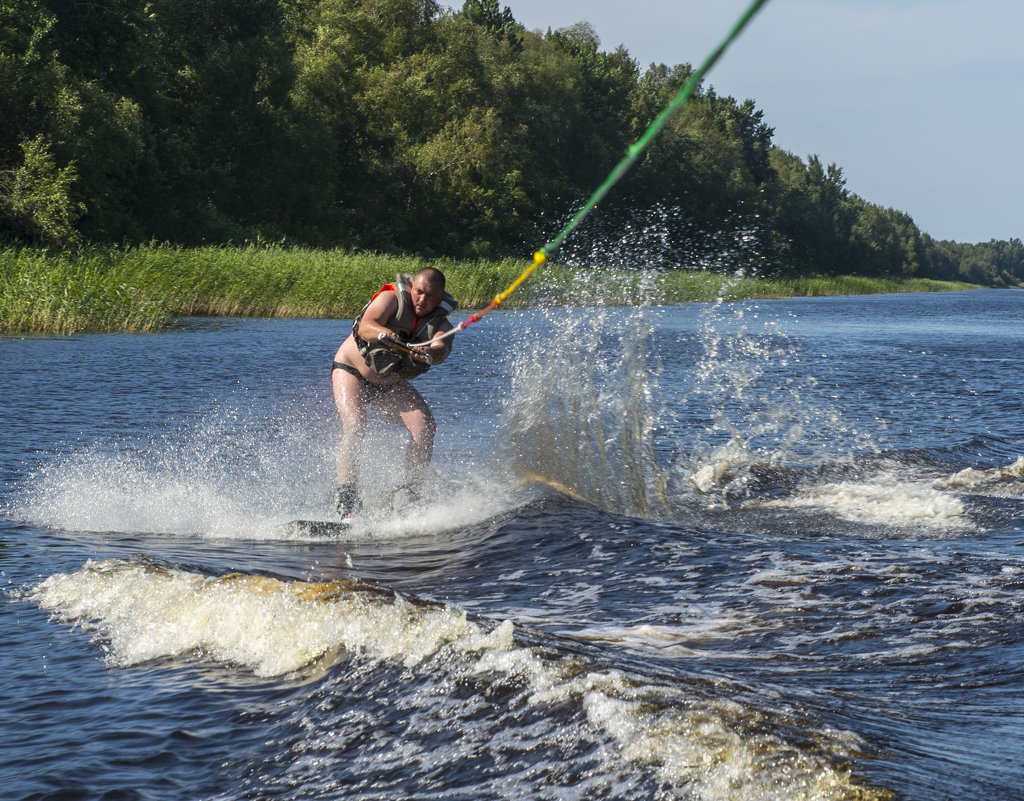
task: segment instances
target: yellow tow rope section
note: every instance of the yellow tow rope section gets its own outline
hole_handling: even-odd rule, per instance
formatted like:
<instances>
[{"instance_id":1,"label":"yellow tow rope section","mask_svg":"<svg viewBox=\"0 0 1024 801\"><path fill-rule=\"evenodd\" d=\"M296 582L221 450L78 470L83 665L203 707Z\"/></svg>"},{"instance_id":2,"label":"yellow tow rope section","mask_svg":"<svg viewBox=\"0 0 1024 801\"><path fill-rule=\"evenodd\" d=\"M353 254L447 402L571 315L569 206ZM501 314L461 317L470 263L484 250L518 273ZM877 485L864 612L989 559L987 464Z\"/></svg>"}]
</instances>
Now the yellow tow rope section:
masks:
<instances>
[{"instance_id":1,"label":"yellow tow rope section","mask_svg":"<svg viewBox=\"0 0 1024 801\"><path fill-rule=\"evenodd\" d=\"M537 250L534 255L534 261L506 290L496 295L493 301L486 307L450 330L436 336L425 345L431 344L449 337L464 329L469 325L476 322L492 310L499 307L530 275L536 268L546 262L547 258L543 250Z\"/></svg>"},{"instance_id":2,"label":"yellow tow rope section","mask_svg":"<svg viewBox=\"0 0 1024 801\"><path fill-rule=\"evenodd\" d=\"M515 291L530 275L535 269L546 262L547 258L543 250L539 250L534 253L534 261L505 291L496 295L492 305L496 307L501 305L513 291Z\"/></svg>"},{"instance_id":3,"label":"yellow tow rope section","mask_svg":"<svg viewBox=\"0 0 1024 801\"><path fill-rule=\"evenodd\" d=\"M451 330L437 336L430 342L435 342L448 337L474 323L499 306L541 265L558 250L562 242L583 220L640 156L674 113L685 106L705 75L767 0L753 0L720 44L706 59L667 106L663 109L636 143L629 147L625 156L572 219L556 237L535 253L533 263L504 291L498 294L488 306Z\"/></svg>"}]
</instances>

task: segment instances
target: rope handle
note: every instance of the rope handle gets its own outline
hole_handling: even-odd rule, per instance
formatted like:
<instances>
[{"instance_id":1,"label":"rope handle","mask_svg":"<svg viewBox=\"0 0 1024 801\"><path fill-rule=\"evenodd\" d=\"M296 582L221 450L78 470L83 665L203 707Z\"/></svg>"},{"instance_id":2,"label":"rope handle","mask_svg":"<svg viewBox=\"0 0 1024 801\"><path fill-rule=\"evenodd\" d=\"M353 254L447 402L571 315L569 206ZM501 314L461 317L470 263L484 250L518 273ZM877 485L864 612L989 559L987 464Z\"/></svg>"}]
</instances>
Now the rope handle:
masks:
<instances>
[{"instance_id":1,"label":"rope handle","mask_svg":"<svg viewBox=\"0 0 1024 801\"><path fill-rule=\"evenodd\" d=\"M428 353L415 349L431 343L417 343L416 348L411 347L389 334L382 332L378 334L377 339L393 350L397 350L408 354L414 359L425 363L429 365L433 365L433 357Z\"/></svg>"}]
</instances>

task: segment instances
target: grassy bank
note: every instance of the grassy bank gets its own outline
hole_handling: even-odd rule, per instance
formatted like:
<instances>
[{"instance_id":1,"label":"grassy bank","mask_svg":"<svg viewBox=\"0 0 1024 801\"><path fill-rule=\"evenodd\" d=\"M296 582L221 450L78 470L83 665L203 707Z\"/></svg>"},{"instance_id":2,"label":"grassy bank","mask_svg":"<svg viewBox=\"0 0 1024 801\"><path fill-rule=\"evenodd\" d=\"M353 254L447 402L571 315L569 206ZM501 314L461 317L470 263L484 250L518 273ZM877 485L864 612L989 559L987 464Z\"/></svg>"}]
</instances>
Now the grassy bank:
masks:
<instances>
[{"instance_id":1,"label":"grassy bank","mask_svg":"<svg viewBox=\"0 0 1024 801\"><path fill-rule=\"evenodd\" d=\"M268 247L215 247L182 249L168 246L148 246L126 249L89 250L76 253L49 253L31 250L0 250L0 334L158 330L176 316L277 316L343 318L354 316L378 286L400 272L413 273L425 266L436 266L446 273L450 289L465 310L483 307L521 273L530 260L474 261L432 260L367 253ZM509 299L508 306L527 305L552 297L568 303L669 303L712 300L720 296L731 299L963 289L971 286L916 278L908 281L855 277L743 278L683 270L651 274L638 271L575 271L559 264L548 264Z\"/></svg>"}]
</instances>

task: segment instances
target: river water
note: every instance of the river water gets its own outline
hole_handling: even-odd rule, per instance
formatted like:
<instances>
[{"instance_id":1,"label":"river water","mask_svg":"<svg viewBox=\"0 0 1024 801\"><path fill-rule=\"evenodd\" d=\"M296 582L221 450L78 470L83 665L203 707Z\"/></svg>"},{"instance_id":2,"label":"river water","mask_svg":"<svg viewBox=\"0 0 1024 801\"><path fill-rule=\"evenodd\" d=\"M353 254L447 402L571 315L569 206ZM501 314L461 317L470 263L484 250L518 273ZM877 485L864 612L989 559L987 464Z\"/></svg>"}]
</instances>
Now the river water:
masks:
<instances>
[{"instance_id":1,"label":"river water","mask_svg":"<svg viewBox=\"0 0 1024 801\"><path fill-rule=\"evenodd\" d=\"M439 420L436 494L428 503L390 515L375 505L400 479L402 437L376 420L361 479L372 512L339 538L317 538L280 524L327 509L339 427L329 395L328 364L349 321L189 319L161 334L0 339L0 666L0 781L9 799L921 799L1019 799L1024 780L1024 292L985 290L965 293L830 298L626 308L550 308L495 313L458 336L454 357L419 381Z\"/></svg>"}]
</instances>

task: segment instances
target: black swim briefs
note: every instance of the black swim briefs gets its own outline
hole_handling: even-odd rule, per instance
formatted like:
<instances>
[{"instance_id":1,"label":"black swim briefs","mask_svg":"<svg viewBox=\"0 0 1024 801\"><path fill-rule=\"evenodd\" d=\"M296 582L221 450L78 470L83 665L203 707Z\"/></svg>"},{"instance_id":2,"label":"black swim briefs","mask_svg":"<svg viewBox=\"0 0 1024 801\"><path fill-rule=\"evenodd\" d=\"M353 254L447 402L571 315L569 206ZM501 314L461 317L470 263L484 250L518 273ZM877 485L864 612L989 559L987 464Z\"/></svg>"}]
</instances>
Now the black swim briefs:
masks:
<instances>
[{"instance_id":1,"label":"black swim briefs","mask_svg":"<svg viewBox=\"0 0 1024 801\"><path fill-rule=\"evenodd\" d=\"M395 384L382 385L369 382L356 368L349 364L336 361L332 361L332 374L334 369L340 369L358 378L362 384L362 389L369 393L370 398L380 397L389 391L394 388Z\"/></svg>"}]
</instances>

